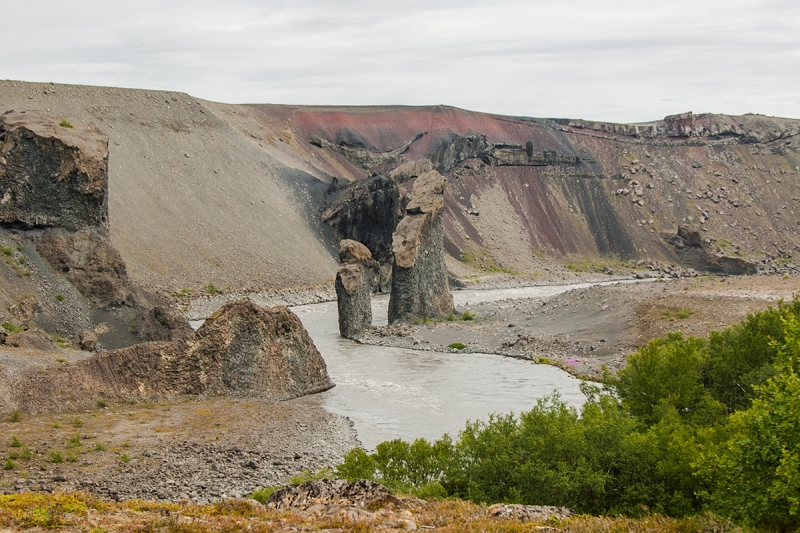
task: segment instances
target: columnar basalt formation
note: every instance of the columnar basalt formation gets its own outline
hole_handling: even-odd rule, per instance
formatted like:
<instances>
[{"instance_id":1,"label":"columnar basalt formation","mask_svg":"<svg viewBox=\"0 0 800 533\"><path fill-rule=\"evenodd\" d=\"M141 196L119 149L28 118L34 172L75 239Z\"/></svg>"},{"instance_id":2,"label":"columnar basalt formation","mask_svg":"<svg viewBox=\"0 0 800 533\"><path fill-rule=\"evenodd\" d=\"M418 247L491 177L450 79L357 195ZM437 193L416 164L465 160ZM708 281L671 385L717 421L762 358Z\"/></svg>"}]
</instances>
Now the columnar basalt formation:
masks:
<instances>
[{"instance_id":1,"label":"columnar basalt formation","mask_svg":"<svg viewBox=\"0 0 800 533\"><path fill-rule=\"evenodd\" d=\"M406 215L399 223L393 237L394 262L392 276L392 286L388 314L389 322L408 321L416 318L444 316L454 311L453 299L448 286L443 244L443 219L445 178L434 170L421 176L415 181L410 200L406 208Z\"/></svg>"},{"instance_id":2,"label":"columnar basalt formation","mask_svg":"<svg viewBox=\"0 0 800 533\"><path fill-rule=\"evenodd\" d=\"M285 307L262 308L246 299L224 305L191 337L171 342L150 342L99 354L79 362L44 368L27 368L20 372L11 384L11 408L31 412L54 411L80 408L96 404L99 398L114 400L151 400L172 398L182 395L214 395L223 394L285 400L326 390L333 387L323 359L297 316Z\"/></svg>"},{"instance_id":3,"label":"columnar basalt formation","mask_svg":"<svg viewBox=\"0 0 800 533\"><path fill-rule=\"evenodd\" d=\"M73 231L86 227L107 227L108 157L108 137L94 127L57 119L54 115L38 111L11 111L0 117L0 214L0 222L27 227L59 227Z\"/></svg>"},{"instance_id":4,"label":"columnar basalt formation","mask_svg":"<svg viewBox=\"0 0 800 533\"><path fill-rule=\"evenodd\" d=\"M372 255L368 248L357 241L345 239L340 242L339 255L342 264L338 269L335 284L338 307L339 330L342 336L348 338L356 338L366 327L370 326L372 321L371 302L371 292L375 277L378 275L379 264L372 259Z\"/></svg>"}]
</instances>

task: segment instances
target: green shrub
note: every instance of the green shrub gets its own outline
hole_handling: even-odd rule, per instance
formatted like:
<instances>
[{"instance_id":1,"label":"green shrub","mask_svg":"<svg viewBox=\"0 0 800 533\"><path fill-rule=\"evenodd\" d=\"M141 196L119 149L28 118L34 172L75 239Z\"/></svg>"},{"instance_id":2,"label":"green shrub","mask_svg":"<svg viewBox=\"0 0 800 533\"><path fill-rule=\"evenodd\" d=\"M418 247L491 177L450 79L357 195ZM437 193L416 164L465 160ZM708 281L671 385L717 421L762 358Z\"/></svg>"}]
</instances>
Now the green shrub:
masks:
<instances>
[{"instance_id":1,"label":"green shrub","mask_svg":"<svg viewBox=\"0 0 800 533\"><path fill-rule=\"evenodd\" d=\"M303 470L297 474L290 477L289 484L292 485L297 485L311 481L317 481L323 479L332 479L334 476L334 472L328 467L324 467L314 473L307 470Z\"/></svg>"},{"instance_id":2,"label":"green shrub","mask_svg":"<svg viewBox=\"0 0 800 533\"><path fill-rule=\"evenodd\" d=\"M75 434L66 441L66 444L67 448L74 448L79 447L82 445L81 438L80 434Z\"/></svg>"},{"instance_id":3,"label":"green shrub","mask_svg":"<svg viewBox=\"0 0 800 533\"><path fill-rule=\"evenodd\" d=\"M96 442L93 447L93 451L99 452L106 451L106 446L99 442Z\"/></svg>"},{"instance_id":4,"label":"green shrub","mask_svg":"<svg viewBox=\"0 0 800 533\"><path fill-rule=\"evenodd\" d=\"M98 407L100 408L104 408L108 407L108 402L104 399L100 398L97 402Z\"/></svg>"},{"instance_id":5,"label":"green shrub","mask_svg":"<svg viewBox=\"0 0 800 533\"><path fill-rule=\"evenodd\" d=\"M71 129L74 127L70 122L66 120L62 120L59 125L62 127L66 128Z\"/></svg>"},{"instance_id":6,"label":"green shrub","mask_svg":"<svg viewBox=\"0 0 800 533\"><path fill-rule=\"evenodd\" d=\"M267 501L273 492L280 487L274 486L268 486L257 489L247 497L254 500L255 500L265 505Z\"/></svg>"},{"instance_id":7,"label":"green shrub","mask_svg":"<svg viewBox=\"0 0 800 533\"><path fill-rule=\"evenodd\" d=\"M77 428L84 426L83 425L83 421L79 418L75 418L74 420L73 418L72 425Z\"/></svg>"},{"instance_id":8,"label":"green shrub","mask_svg":"<svg viewBox=\"0 0 800 533\"><path fill-rule=\"evenodd\" d=\"M23 459L27 460L32 458L33 454L29 448L25 447L20 450L13 452L8 457L14 460Z\"/></svg>"},{"instance_id":9,"label":"green shrub","mask_svg":"<svg viewBox=\"0 0 800 533\"><path fill-rule=\"evenodd\" d=\"M64 458L62 454L58 451L51 451L49 455L49 459L51 463L58 464L62 463L64 462Z\"/></svg>"},{"instance_id":10,"label":"green shrub","mask_svg":"<svg viewBox=\"0 0 800 533\"><path fill-rule=\"evenodd\" d=\"M461 320L466 321L472 321L475 319L475 315L468 310L465 310L461 315Z\"/></svg>"},{"instance_id":11,"label":"green shrub","mask_svg":"<svg viewBox=\"0 0 800 533\"><path fill-rule=\"evenodd\" d=\"M14 423L15 423L19 422L21 418L21 414L19 410L13 410L11 413L10 417L10 421Z\"/></svg>"},{"instance_id":12,"label":"green shrub","mask_svg":"<svg viewBox=\"0 0 800 533\"><path fill-rule=\"evenodd\" d=\"M7 256L11 256L13 253L13 248L8 246L0 246L0 250L3 254Z\"/></svg>"},{"instance_id":13,"label":"green shrub","mask_svg":"<svg viewBox=\"0 0 800 533\"><path fill-rule=\"evenodd\" d=\"M731 437L723 444L710 450L704 457L698 472L705 478L710 488L704 494L713 510L749 524L782 531L797 530L800 526L800 321L793 315L784 320L784 343L778 347L776 373L763 384L753 387L756 395L748 409L733 414L730 421Z\"/></svg>"},{"instance_id":14,"label":"green shrub","mask_svg":"<svg viewBox=\"0 0 800 533\"><path fill-rule=\"evenodd\" d=\"M17 465L9 458L8 457L4 463L3 468L5 470L13 470L17 468Z\"/></svg>"},{"instance_id":15,"label":"green shrub","mask_svg":"<svg viewBox=\"0 0 800 533\"><path fill-rule=\"evenodd\" d=\"M206 292L209 294L215 294L218 292L218 288L212 283L209 283L205 288Z\"/></svg>"},{"instance_id":16,"label":"green shrub","mask_svg":"<svg viewBox=\"0 0 800 533\"><path fill-rule=\"evenodd\" d=\"M65 296L64 295L59 293L59 294L56 295L56 299L60 302L62 302L65 300Z\"/></svg>"},{"instance_id":17,"label":"green shrub","mask_svg":"<svg viewBox=\"0 0 800 533\"><path fill-rule=\"evenodd\" d=\"M131 457L126 453L123 453L120 458L120 461L124 463L130 462L131 461Z\"/></svg>"},{"instance_id":18,"label":"green shrub","mask_svg":"<svg viewBox=\"0 0 800 533\"><path fill-rule=\"evenodd\" d=\"M12 439L9 445L11 447L18 448L23 446L23 442L19 440L17 436L12 436Z\"/></svg>"},{"instance_id":19,"label":"green shrub","mask_svg":"<svg viewBox=\"0 0 800 533\"><path fill-rule=\"evenodd\" d=\"M455 342L450 344L447 347L458 350L462 350L466 348L467 346L463 343L459 342Z\"/></svg>"}]
</instances>

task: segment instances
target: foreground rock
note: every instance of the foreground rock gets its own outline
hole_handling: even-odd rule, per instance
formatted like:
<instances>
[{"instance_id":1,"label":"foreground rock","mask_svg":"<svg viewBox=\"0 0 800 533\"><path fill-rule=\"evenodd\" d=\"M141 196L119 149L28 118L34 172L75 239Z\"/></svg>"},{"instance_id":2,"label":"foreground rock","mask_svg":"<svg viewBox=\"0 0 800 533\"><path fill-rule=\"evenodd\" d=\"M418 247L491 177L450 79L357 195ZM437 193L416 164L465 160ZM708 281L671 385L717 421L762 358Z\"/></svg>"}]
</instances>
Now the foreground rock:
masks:
<instances>
[{"instance_id":1,"label":"foreground rock","mask_svg":"<svg viewBox=\"0 0 800 533\"><path fill-rule=\"evenodd\" d=\"M96 355L88 359L55 367L24 369L11 386L13 407L28 412L55 411L92 406L100 400L154 400L187 395L213 395L222 394L284 400L333 388L324 361L296 315L286 307L262 308L244 299L224 306L210 317L193 337L171 342L150 342Z\"/></svg>"},{"instance_id":2,"label":"foreground rock","mask_svg":"<svg viewBox=\"0 0 800 533\"><path fill-rule=\"evenodd\" d=\"M356 521L367 521L380 524L379 529L417 530L417 524L410 509L424 507L426 503L414 497L395 497L383 486L371 480L360 480L350 483L344 480L323 479L318 481L307 482L296 486L288 486L275 491L268 500L267 507L271 509L288 509L302 516L311 516L323 518Z\"/></svg>"},{"instance_id":3,"label":"foreground rock","mask_svg":"<svg viewBox=\"0 0 800 533\"><path fill-rule=\"evenodd\" d=\"M367 509L375 509L388 504L400 505L400 500L391 494L387 488L377 482L362 479L351 483L341 479L324 479L316 481L307 482L299 485L284 487L273 492L267 502L267 507L277 509L289 509L307 511L334 505L341 507L357 507Z\"/></svg>"},{"instance_id":4,"label":"foreground rock","mask_svg":"<svg viewBox=\"0 0 800 533\"><path fill-rule=\"evenodd\" d=\"M421 176L416 180L405 214L393 235L393 246L394 262L392 274L392 288L388 314L389 322L410 321L417 318L443 316L453 312L454 308L452 295L448 285L443 244L444 177L434 170Z\"/></svg>"},{"instance_id":5,"label":"foreground rock","mask_svg":"<svg viewBox=\"0 0 800 533\"><path fill-rule=\"evenodd\" d=\"M525 522L534 522L547 521L551 519L563 519L571 516L575 513L571 509L562 507L525 505L517 504L496 504L489 507L489 511L491 516L499 518L513 518Z\"/></svg>"},{"instance_id":6,"label":"foreground rock","mask_svg":"<svg viewBox=\"0 0 800 533\"><path fill-rule=\"evenodd\" d=\"M378 263L372 259L371 253L367 247L358 242L348 239L340 241L339 256L342 263L337 272L335 287L337 296L339 331L342 336L348 338L356 338L365 328L370 326L372 321L371 296L373 281L380 270Z\"/></svg>"}]
</instances>

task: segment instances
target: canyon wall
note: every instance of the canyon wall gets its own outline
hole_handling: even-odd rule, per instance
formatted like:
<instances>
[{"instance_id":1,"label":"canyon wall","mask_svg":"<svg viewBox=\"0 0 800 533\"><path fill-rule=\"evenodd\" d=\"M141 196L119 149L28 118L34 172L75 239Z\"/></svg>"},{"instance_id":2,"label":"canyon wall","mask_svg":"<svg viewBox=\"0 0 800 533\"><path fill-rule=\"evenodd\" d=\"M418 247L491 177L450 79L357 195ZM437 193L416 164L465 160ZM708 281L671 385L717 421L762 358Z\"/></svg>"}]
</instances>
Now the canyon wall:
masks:
<instances>
[{"instance_id":1,"label":"canyon wall","mask_svg":"<svg viewBox=\"0 0 800 533\"><path fill-rule=\"evenodd\" d=\"M400 220L410 179L431 167L445 176L444 246L447 254L482 271L499 269L536 273L571 262L655 259L678 263L686 260L679 248L678 227L684 225L698 235L707 253L739 258L764 271L796 264L800 215L800 121L752 115L738 116L680 114L646 124L614 124L577 120L496 116L448 107L320 107L217 104L179 93L2 81L0 85L0 111L42 109L95 125L109 135L109 232L133 280L156 290L200 289L211 282L224 290L260 290L332 283L337 268L336 247L342 237L361 240L385 267L392 226ZM365 191L349 191L349 182L371 180ZM361 196L364 212L341 198Z\"/></svg>"}]
</instances>

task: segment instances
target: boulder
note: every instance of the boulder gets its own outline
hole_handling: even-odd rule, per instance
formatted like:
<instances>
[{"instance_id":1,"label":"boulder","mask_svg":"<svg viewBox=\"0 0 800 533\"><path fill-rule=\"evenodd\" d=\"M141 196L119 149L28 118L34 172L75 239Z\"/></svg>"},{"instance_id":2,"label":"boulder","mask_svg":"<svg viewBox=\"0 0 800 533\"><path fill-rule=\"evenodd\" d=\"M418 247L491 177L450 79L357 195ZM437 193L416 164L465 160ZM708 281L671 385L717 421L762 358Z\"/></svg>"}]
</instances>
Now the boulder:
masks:
<instances>
[{"instance_id":1,"label":"boulder","mask_svg":"<svg viewBox=\"0 0 800 533\"><path fill-rule=\"evenodd\" d=\"M357 338L364 329L370 326L372 321L371 300L372 288L379 271L379 264L373 260L370 251L362 244L352 240L341 240L339 253L342 264L338 269L335 284L337 298L339 329L342 336L348 338Z\"/></svg>"},{"instance_id":2,"label":"boulder","mask_svg":"<svg viewBox=\"0 0 800 533\"><path fill-rule=\"evenodd\" d=\"M94 405L100 397L113 400L153 400L173 398L182 395L227 395L255 397L279 401L326 390L334 386L328 375L325 363L297 316L285 307L262 308L246 299L227 304L214 313L192 337L170 342L148 342L117 350L101 353L87 359L54 367L23 369L11 385L14 408L31 412L70 410Z\"/></svg>"},{"instance_id":3,"label":"boulder","mask_svg":"<svg viewBox=\"0 0 800 533\"><path fill-rule=\"evenodd\" d=\"M11 111L0 117L0 222L25 227L61 227L72 231L89 226L107 226L108 137L92 126L77 123L73 125L53 115L40 111Z\"/></svg>"},{"instance_id":4,"label":"boulder","mask_svg":"<svg viewBox=\"0 0 800 533\"><path fill-rule=\"evenodd\" d=\"M670 234L664 235L665 240L672 245L683 265L700 271L735 275L754 274L758 271L757 265L740 257L733 257L714 252L710 244L706 243L703 239L700 231L688 225L680 225L675 235Z\"/></svg>"},{"instance_id":5,"label":"boulder","mask_svg":"<svg viewBox=\"0 0 800 533\"><path fill-rule=\"evenodd\" d=\"M404 216L393 235L393 248L394 262L392 272L392 286L389 307L389 322L408 321L418 318L444 316L454 311L453 299L448 285L443 244L444 177L434 170L419 177L416 181Z\"/></svg>"},{"instance_id":6,"label":"boulder","mask_svg":"<svg viewBox=\"0 0 800 533\"><path fill-rule=\"evenodd\" d=\"M339 254L340 262L343 264L360 264L372 262L372 255L369 249L359 242L349 239L340 240Z\"/></svg>"},{"instance_id":7,"label":"boulder","mask_svg":"<svg viewBox=\"0 0 800 533\"><path fill-rule=\"evenodd\" d=\"M299 485L287 486L274 491L270 496L266 504L266 508L277 509L289 509L301 511L306 511L316 507L326 507L334 505L338 507L354 507L374 510L388 504L401 505L401 501L390 493L388 489L379 483L369 480L358 480L351 483L341 479L322 479L322 480L306 482Z\"/></svg>"},{"instance_id":8,"label":"boulder","mask_svg":"<svg viewBox=\"0 0 800 533\"><path fill-rule=\"evenodd\" d=\"M551 519L562 519L567 518L575 514L573 510L562 507L513 504L501 504L490 505L489 510L491 516L499 518L511 518L519 520L523 522L545 522Z\"/></svg>"},{"instance_id":9,"label":"boulder","mask_svg":"<svg viewBox=\"0 0 800 533\"><path fill-rule=\"evenodd\" d=\"M428 159L419 159L421 160L409 161L404 163L393 170L389 175L392 179L402 183L411 179L422 175L432 170L433 168L431 161Z\"/></svg>"},{"instance_id":10,"label":"boulder","mask_svg":"<svg viewBox=\"0 0 800 533\"><path fill-rule=\"evenodd\" d=\"M177 340L189 337L193 335L194 331L191 327L184 313L177 309L167 306L157 306L139 314L134 321L136 332L143 341L170 341Z\"/></svg>"}]
</instances>

